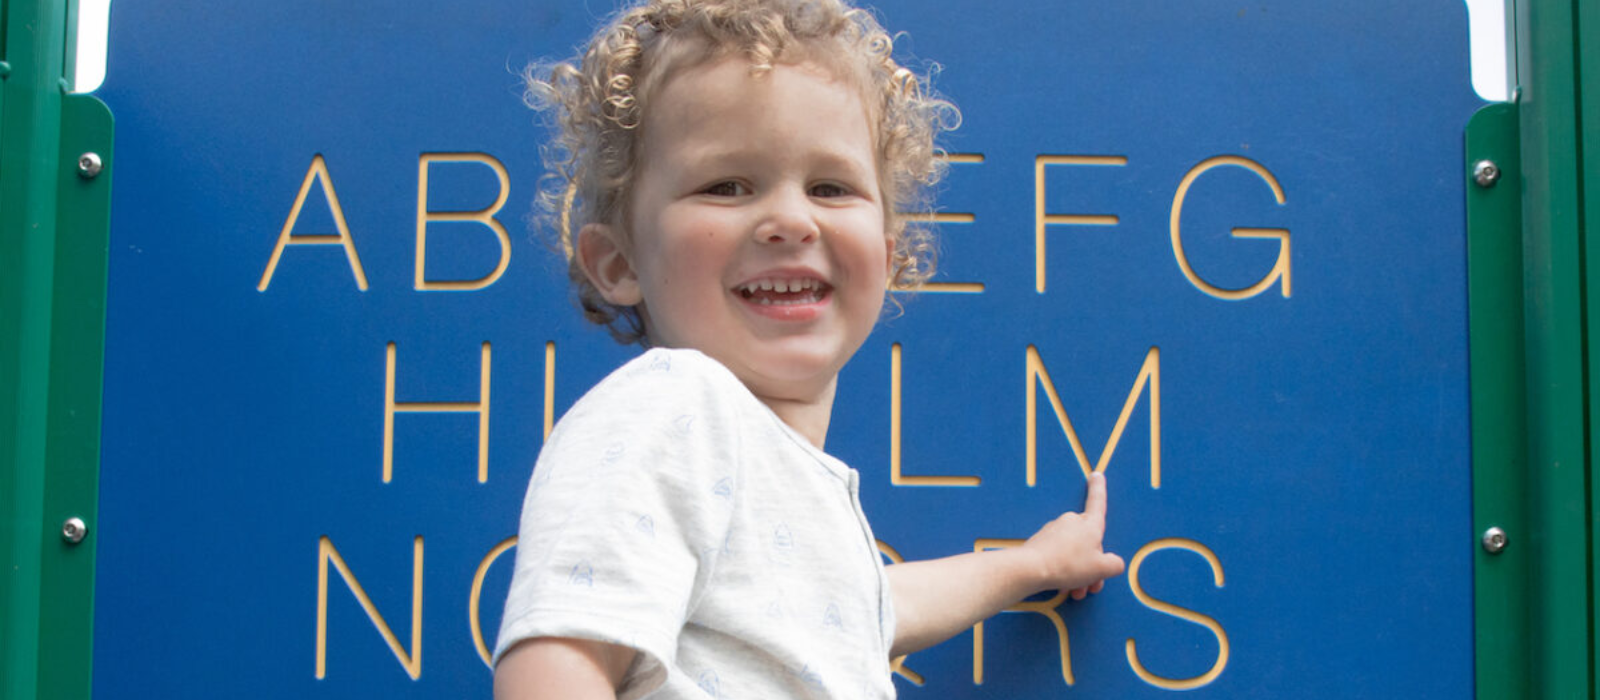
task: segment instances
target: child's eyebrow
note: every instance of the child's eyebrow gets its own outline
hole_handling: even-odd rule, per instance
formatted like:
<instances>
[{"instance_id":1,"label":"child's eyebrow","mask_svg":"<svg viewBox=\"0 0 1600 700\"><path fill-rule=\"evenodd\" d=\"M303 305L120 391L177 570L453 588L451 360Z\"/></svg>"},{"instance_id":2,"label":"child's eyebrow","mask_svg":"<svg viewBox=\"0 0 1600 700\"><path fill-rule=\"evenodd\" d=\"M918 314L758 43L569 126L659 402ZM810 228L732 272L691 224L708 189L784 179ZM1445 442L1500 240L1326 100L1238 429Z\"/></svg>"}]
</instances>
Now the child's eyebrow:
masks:
<instances>
[{"instance_id":1,"label":"child's eyebrow","mask_svg":"<svg viewBox=\"0 0 1600 700\"><path fill-rule=\"evenodd\" d=\"M698 166L731 166L737 168L758 166L767 163L774 155L771 147L714 144L686 149L678 154L680 158L675 167L689 169ZM846 150L813 147L800 154L808 167L831 171L844 171L853 175L869 176L875 171L876 162L870 159L863 159Z\"/></svg>"},{"instance_id":2,"label":"child's eyebrow","mask_svg":"<svg viewBox=\"0 0 1600 700\"><path fill-rule=\"evenodd\" d=\"M844 153L825 150L819 153L813 154L816 161L823 166L846 169L864 168L868 170L868 174L876 168L875 158L869 158L865 160Z\"/></svg>"}]
</instances>

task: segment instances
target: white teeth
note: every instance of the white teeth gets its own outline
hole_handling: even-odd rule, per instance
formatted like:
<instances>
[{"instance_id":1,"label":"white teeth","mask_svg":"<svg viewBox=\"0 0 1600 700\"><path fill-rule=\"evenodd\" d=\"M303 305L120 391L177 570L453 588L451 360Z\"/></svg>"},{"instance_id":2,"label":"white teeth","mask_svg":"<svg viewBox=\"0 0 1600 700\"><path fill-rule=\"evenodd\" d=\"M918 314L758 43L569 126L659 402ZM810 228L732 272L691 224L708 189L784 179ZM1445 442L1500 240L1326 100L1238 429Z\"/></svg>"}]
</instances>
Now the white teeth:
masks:
<instances>
[{"instance_id":1,"label":"white teeth","mask_svg":"<svg viewBox=\"0 0 1600 700\"><path fill-rule=\"evenodd\" d=\"M821 282L814 279L778 279L767 278L744 283L737 288L742 292L771 291L779 293L790 293L817 289L821 289Z\"/></svg>"},{"instance_id":2,"label":"white teeth","mask_svg":"<svg viewBox=\"0 0 1600 700\"><path fill-rule=\"evenodd\" d=\"M765 278L740 284L735 290L745 298L753 300L762 305L808 303L815 300L824 285L820 280L810 278L788 279ZM755 295L759 291L767 291L779 294L794 294L804 292L813 292L805 299L785 300Z\"/></svg>"}]
</instances>

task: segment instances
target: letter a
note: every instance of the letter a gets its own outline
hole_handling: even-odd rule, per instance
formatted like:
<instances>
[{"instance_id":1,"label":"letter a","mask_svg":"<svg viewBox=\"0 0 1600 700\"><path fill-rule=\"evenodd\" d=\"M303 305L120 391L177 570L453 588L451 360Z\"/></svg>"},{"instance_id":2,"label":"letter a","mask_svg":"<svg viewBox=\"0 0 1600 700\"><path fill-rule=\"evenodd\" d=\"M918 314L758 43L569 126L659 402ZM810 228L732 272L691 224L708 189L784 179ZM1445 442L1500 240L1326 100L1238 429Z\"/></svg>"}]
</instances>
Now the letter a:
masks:
<instances>
[{"instance_id":1,"label":"letter a","mask_svg":"<svg viewBox=\"0 0 1600 700\"><path fill-rule=\"evenodd\" d=\"M359 289L366 292L368 284L340 204L334 190L326 164L321 154L313 156L312 163L300 187L287 220L281 231L257 289L263 292L267 290L285 247L289 245L323 245L338 244L342 245ZM319 182L331 212L338 234L293 235L293 231L314 181Z\"/></svg>"}]
</instances>

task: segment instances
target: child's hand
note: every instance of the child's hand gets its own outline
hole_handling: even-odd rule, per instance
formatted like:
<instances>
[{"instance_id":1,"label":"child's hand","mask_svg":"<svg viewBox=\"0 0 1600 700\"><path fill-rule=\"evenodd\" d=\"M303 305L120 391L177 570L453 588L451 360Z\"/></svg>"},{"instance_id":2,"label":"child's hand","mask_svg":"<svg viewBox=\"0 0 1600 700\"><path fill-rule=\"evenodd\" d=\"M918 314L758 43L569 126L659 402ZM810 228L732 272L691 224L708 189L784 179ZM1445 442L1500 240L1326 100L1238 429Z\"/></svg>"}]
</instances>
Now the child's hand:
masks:
<instances>
[{"instance_id":1,"label":"child's hand","mask_svg":"<svg viewBox=\"0 0 1600 700\"><path fill-rule=\"evenodd\" d=\"M1082 600L1087 594L1101 591L1105 579L1119 575L1124 571L1124 560L1119 556L1102 550L1107 499L1105 477L1100 472L1090 474L1083 513L1069 512L1046 524L1021 547L1036 558L1042 575L1042 589L1068 590L1073 599Z\"/></svg>"},{"instance_id":2,"label":"child's hand","mask_svg":"<svg viewBox=\"0 0 1600 700\"><path fill-rule=\"evenodd\" d=\"M1051 589L1067 591L1077 600L1102 589L1104 579L1123 573L1123 558L1102 550L1107 496L1104 476L1096 472L1088 480L1088 492L1083 513L1066 513L1043 527L1020 547L971 552L941 559L896 564L887 568L897 621L891 657L914 652L945 640L1032 594Z\"/></svg>"}]
</instances>

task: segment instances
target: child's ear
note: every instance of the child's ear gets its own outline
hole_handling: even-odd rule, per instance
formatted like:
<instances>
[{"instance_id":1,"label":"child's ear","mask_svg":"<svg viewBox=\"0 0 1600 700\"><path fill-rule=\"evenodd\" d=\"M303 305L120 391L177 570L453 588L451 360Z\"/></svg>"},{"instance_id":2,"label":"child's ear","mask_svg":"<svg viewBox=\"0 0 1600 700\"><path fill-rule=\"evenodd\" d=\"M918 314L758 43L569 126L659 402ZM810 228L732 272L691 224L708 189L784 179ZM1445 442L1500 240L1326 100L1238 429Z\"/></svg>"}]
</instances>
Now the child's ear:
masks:
<instances>
[{"instance_id":1,"label":"child's ear","mask_svg":"<svg viewBox=\"0 0 1600 700\"><path fill-rule=\"evenodd\" d=\"M608 225L592 223L581 227L578 236L577 253L580 265L586 276L608 302L620 306L635 306L643 300L637 275L615 231Z\"/></svg>"}]
</instances>

